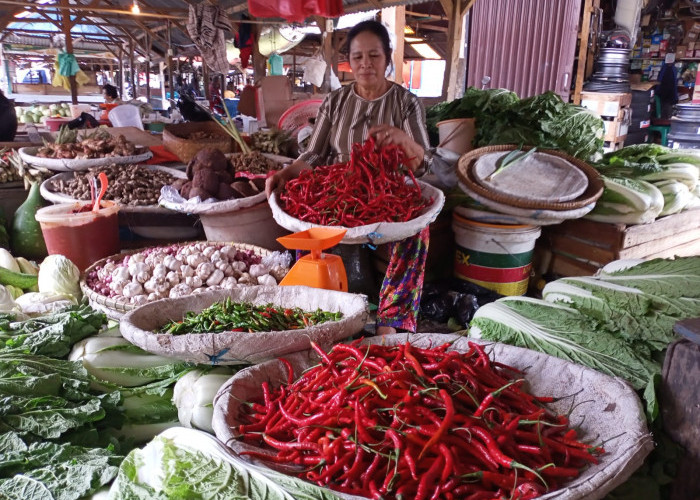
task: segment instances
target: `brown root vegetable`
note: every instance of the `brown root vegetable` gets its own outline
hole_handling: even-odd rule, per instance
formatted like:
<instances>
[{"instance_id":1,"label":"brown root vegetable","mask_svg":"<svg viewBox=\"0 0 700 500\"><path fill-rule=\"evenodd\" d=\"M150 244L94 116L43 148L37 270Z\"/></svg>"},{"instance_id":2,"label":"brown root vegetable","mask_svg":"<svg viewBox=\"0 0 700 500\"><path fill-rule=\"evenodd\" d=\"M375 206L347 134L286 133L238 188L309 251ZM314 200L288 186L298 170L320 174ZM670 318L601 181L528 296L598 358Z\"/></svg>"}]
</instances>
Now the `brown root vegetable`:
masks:
<instances>
[{"instance_id":1,"label":"brown root vegetable","mask_svg":"<svg viewBox=\"0 0 700 500\"><path fill-rule=\"evenodd\" d=\"M229 184L234 181L234 177L230 172L225 170L226 171L217 171L220 181L224 183Z\"/></svg>"},{"instance_id":2,"label":"brown root vegetable","mask_svg":"<svg viewBox=\"0 0 700 500\"><path fill-rule=\"evenodd\" d=\"M187 181L181 188L180 190L180 194L183 198L188 199L190 198L190 194L192 187L192 183L191 181Z\"/></svg>"},{"instance_id":3,"label":"brown root vegetable","mask_svg":"<svg viewBox=\"0 0 700 500\"><path fill-rule=\"evenodd\" d=\"M193 186L201 188L210 193L214 193L218 192L220 182L219 177L215 171L208 169L202 169L195 172L192 181Z\"/></svg>"},{"instance_id":4,"label":"brown root vegetable","mask_svg":"<svg viewBox=\"0 0 700 500\"><path fill-rule=\"evenodd\" d=\"M232 189L230 185L223 182L219 184L219 189L216 198L220 200L226 200L231 199L236 197L236 192Z\"/></svg>"},{"instance_id":5,"label":"brown root vegetable","mask_svg":"<svg viewBox=\"0 0 700 500\"><path fill-rule=\"evenodd\" d=\"M198 196L203 200L205 200L214 196L213 194L199 187L195 186L193 186L190 191L188 199L190 199Z\"/></svg>"},{"instance_id":6,"label":"brown root vegetable","mask_svg":"<svg viewBox=\"0 0 700 500\"><path fill-rule=\"evenodd\" d=\"M243 197L253 196L258 192L250 185L248 181L239 181L232 182L231 187Z\"/></svg>"},{"instance_id":7,"label":"brown root vegetable","mask_svg":"<svg viewBox=\"0 0 700 500\"><path fill-rule=\"evenodd\" d=\"M213 148L204 148L196 153L193 159L196 166L192 169L197 170L203 168L211 169L217 171L227 170L226 169L228 165L228 161L224 154L220 150Z\"/></svg>"},{"instance_id":8,"label":"brown root vegetable","mask_svg":"<svg viewBox=\"0 0 700 500\"><path fill-rule=\"evenodd\" d=\"M256 187L259 191L263 191L265 188L266 179L264 178L256 178L251 180L251 181Z\"/></svg>"},{"instance_id":9,"label":"brown root vegetable","mask_svg":"<svg viewBox=\"0 0 700 500\"><path fill-rule=\"evenodd\" d=\"M183 186L188 182L187 179L176 179L171 185L173 188L179 191L180 191Z\"/></svg>"}]
</instances>

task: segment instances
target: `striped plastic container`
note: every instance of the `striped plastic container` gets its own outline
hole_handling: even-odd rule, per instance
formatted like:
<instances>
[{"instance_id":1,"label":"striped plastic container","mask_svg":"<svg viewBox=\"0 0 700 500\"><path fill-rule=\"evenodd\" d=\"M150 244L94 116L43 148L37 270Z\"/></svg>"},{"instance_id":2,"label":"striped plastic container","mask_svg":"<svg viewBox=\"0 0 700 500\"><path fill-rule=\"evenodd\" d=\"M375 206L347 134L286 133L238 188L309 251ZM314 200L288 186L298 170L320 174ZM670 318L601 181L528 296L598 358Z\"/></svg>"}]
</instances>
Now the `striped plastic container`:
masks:
<instances>
[{"instance_id":1,"label":"striped plastic container","mask_svg":"<svg viewBox=\"0 0 700 500\"><path fill-rule=\"evenodd\" d=\"M523 295L527 290L531 267L532 256L536 240L541 233L540 226L524 225L503 225L483 223L463 218L454 213L452 225L455 235L456 249L454 265L454 273L457 278L475 283L504 295Z\"/></svg>"}]
</instances>

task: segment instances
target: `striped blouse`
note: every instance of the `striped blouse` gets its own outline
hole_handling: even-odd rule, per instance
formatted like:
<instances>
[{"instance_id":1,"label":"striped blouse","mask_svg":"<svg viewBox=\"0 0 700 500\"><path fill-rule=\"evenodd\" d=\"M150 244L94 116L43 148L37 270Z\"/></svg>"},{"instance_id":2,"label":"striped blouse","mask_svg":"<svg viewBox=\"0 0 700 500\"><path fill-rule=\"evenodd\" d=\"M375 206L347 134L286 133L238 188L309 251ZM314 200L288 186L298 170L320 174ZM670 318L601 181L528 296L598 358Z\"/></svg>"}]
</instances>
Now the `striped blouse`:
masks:
<instances>
[{"instance_id":1,"label":"striped blouse","mask_svg":"<svg viewBox=\"0 0 700 500\"><path fill-rule=\"evenodd\" d=\"M354 89L354 83L332 92L324 99L317 116L307 151L301 154L298 159L314 166L348 162L353 143L362 143L368 136L368 132L371 127L382 124L388 124L404 131L428 152L429 142L425 122L425 111L419 99L413 94L400 85L393 83L385 94L375 100L367 100L359 96ZM427 161L424 157L424 167Z\"/></svg>"}]
</instances>

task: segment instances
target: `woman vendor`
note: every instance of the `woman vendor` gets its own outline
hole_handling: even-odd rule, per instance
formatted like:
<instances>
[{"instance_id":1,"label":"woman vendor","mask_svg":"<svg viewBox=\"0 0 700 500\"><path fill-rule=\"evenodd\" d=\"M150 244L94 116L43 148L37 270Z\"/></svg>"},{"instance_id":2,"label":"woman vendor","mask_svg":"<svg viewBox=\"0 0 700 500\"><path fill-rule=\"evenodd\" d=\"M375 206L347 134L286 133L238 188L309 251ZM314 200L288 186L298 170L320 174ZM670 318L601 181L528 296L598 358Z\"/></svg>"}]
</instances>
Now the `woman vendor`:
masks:
<instances>
[{"instance_id":1,"label":"woman vendor","mask_svg":"<svg viewBox=\"0 0 700 500\"><path fill-rule=\"evenodd\" d=\"M417 97L401 86L386 79L387 69L391 60L390 38L386 29L380 22L371 20L358 23L348 34L346 47L350 66L355 78L355 82L330 93L322 103L307 150L285 169L268 178L266 188L268 196L287 181L298 176L301 171L316 166L348 162L353 143L361 143L373 135L378 147L393 144L401 148L406 156L405 166L415 171L427 166L427 150L429 143L425 122L425 112ZM417 235L392 244L391 259L382 285L377 316L377 334L382 335L401 330L415 332L429 239L427 226Z\"/></svg>"}]
</instances>

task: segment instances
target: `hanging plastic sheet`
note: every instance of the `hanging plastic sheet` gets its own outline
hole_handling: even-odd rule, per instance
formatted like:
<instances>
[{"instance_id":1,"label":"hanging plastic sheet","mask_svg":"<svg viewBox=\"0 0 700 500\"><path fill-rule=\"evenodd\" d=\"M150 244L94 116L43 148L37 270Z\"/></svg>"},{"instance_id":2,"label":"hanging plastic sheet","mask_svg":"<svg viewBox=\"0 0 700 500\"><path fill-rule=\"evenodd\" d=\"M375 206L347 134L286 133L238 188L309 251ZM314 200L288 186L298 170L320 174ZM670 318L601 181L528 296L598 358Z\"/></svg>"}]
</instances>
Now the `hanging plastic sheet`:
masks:
<instances>
[{"instance_id":1,"label":"hanging plastic sheet","mask_svg":"<svg viewBox=\"0 0 700 500\"><path fill-rule=\"evenodd\" d=\"M248 10L253 17L272 18L282 18L288 21L295 22L302 22L308 17L316 15L331 18L338 17L344 13L343 9L342 0L279 0L273 3L268 0L248 0Z\"/></svg>"},{"instance_id":2,"label":"hanging plastic sheet","mask_svg":"<svg viewBox=\"0 0 700 500\"><path fill-rule=\"evenodd\" d=\"M52 82L52 86L57 87L62 87L70 91L70 76L75 76L75 80L78 86L79 86L89 83L90 79L80 68L75 57L72 53L62 51L57 54L54 64L55 72Z\"/></svg>"}]
</instances>

